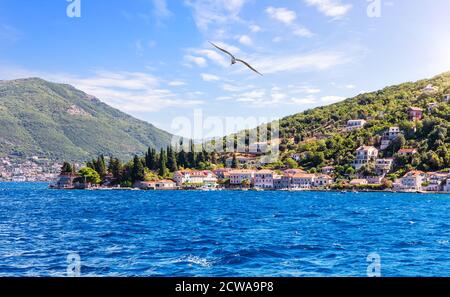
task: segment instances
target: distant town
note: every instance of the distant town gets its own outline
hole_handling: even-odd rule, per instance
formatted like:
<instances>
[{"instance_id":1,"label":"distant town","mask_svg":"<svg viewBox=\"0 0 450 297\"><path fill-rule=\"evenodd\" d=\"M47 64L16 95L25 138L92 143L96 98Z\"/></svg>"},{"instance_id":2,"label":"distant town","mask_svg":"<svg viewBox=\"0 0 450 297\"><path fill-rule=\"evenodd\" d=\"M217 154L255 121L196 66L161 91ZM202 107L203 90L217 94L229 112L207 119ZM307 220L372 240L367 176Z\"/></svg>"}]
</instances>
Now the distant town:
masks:
<instances>
[{"instance_id":1,"label":"distant town","mask_svg":"<svg viewBox=\"0 0 450 297\"><path fill-rule=\"evenodd\" d=\"M60 163L54 162L46 158L35 156L28 158L19 157L13 155L0 158L0 182L50 182L55 180L58 176L60 172L62 164Z\"/></svg>"}]
</instances>

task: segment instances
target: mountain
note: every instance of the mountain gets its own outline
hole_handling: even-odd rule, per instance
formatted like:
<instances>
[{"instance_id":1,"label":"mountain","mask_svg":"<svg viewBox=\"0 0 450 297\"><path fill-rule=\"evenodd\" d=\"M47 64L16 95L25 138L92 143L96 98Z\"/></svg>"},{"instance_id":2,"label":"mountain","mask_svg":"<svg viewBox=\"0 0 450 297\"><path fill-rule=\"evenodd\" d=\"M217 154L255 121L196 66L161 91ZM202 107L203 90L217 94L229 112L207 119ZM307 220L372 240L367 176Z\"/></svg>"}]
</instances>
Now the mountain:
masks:
<instances>
[{"instance_id":1,"label":"mountain","mask_svg":"<svg viewBox=\"0 0 450 297\"><path fill-rule=\"evenodd\" d=\"M390 127L399 127L403 133L391 142L390 146L380 151L379 157L392 157L396 159L394 171L401 173L406 170L417 169L428 171L450 168L450 96L444 96L450 93L450 71L432 78L388 87L378 91L362 94L331 105L315 108L279 120L281 157L279 164L271 164L267 167L279 168L285 165L294 164L293 155L298 161L298 165L312 172L320 170L323 166L334 165L344 175L346 171L351 171L351 165L355 158L355 150L362 145L380 147L383 136ZM347 120L365 119L368 123L361 129L346 131ZM423 118L419 121L411 121L408 117L408 111L409 107L423 108ZM415 156L407 158L400 157L397 153L400 148L415 148L419 152ZM241 137L249 131L243 131L237 135Z\"/></svg>"},{"instance_id":2,"label":"mountain","mask_svg":"<svg viewBox=\"0 0 450 297\"><path fill-rule=\"evenodd\" d=\"M338 103L313 109L280 120L281 148L286 159L293 153L301 155L300 165L309 169L318 169L325 165L332 165L346 167L355 159L355 150L362 145L368 145L380 148L382 136L391 127L395 126L400 127L403 135L391 143L391 145L380 153L380 157L396 157L396 170L407 170L415 168L423 170L438 170L450 167L450 105L449 98L445 96L450 93L450 71L429 79L387 87L378 91L359 95ZM363 129L347 132L345 128L347 120L362 119L368 121ZM396 154L400 148L416 148L419 154L407 160L400 158ZM409 107L423 108L423 118L419 121L411 121L408 117L408 111Z\"/></svg>"},{"instance_id":3,"label":"mountain","mask_svg":"<svg viewBox=\"0 0 450 297\"><path fill-rule=\"evenodd\" d=\"M146 122L134 118L69 85L52 83L38 78L31 78L6 81L0 81L0 137L0 155L13 153L26 156L37 155L46 156L55 160L85 160L101 154L112 155L123 158L129 158L135 153L144 152L149 146L158 149L166 146L170 143L172 135Z\"/></svg>"}]
</instances>

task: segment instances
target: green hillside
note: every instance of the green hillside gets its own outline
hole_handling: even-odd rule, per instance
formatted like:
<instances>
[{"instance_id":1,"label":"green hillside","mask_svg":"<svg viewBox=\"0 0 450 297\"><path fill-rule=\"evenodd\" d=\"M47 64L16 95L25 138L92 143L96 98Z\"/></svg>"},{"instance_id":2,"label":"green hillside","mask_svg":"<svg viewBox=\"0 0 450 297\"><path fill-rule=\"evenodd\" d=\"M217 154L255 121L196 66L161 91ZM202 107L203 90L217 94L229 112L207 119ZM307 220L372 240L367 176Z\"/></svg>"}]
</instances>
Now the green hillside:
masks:
<instances>
[{"instance_id":1,"label":"green hillside","mask_svg":"<svg viewBox=\"0 0 450 297\"><path fill-rule=\"evenodd\" d=\"M32 78L9 81L0 81L0 155L15 153L26 155L42 155L57 160L86 160L100 154L111 154L124 158L129 158L135 153L141 152L150 147L158 149L170 143L171 135L143 121L138 120L103 103L97 99L82 92L69 85L51 83L38 78Z\"/></svg>"},{"instance_id":2,"label":"green hillside","mask_svg":"<svg viewBox=\"0 0 450 297\"><path fill-rule=\"evenodd\" d=\"M450 94L450 71L430 79L405 83L399 85L388 87L379 91L360 95L332 105L316 108L291 116L282 119L280 123L281 147L283 154L282 162L286 162L293 154L300 156L299 165L306 169L313 171L327 165L336 165L341 172L347 170L350 163L355 159L355 150L362 145L370 145L379 148L382 136L389 127L396 126L400 127L404 135L393 141L391 146L379 152L381 157L396 157L396 170L407 170L415 168L422 170L438 170L450 167L450 103L445 100L444 95ZM364 119L368 122L363 129L351 132L344 131L347 121L354 119ZM399 148L416 148L419 153L411 159L403 160L395 155ZM421 121L409 121L407 112L409 107L423 108L424 116ZM424 91L425 86L432 84L436 89L430 92ZM437 103L434 107L429 109L431 103Z\"/></svg>"}]
</instances>

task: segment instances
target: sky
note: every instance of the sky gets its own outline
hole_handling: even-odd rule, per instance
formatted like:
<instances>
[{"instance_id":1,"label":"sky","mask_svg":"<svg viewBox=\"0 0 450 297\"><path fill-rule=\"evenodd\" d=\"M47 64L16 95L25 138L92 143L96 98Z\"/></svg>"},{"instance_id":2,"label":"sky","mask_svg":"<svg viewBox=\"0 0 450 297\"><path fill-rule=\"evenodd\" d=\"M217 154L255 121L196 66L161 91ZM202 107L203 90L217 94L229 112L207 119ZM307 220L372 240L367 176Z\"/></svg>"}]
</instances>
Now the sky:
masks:
<instances>
[{"instance_id":1,"label":"sky","mask_svg":"<svg viewBox=\"0 0 450 297\"><path fill-rule=\"evenodd\" d=\"M431 77L450 70L450 2L446 0L222 0L50 0L44 1L0 0L0 81L28 77L40 77L51 81L71 84L112 106L170 132L189 137L189 129L179 130L180 119L192 118L200 113L202 118L256 118L260 122L293 114L313 107L331 104L362 93L377 90L389 85ZM216 43L248 62L265 76L257 75L241 64L230 65L230 58L210 46L209 41ZM211 133L221 135L231 131L215 131Z\"/></svg>"}]
</instances>

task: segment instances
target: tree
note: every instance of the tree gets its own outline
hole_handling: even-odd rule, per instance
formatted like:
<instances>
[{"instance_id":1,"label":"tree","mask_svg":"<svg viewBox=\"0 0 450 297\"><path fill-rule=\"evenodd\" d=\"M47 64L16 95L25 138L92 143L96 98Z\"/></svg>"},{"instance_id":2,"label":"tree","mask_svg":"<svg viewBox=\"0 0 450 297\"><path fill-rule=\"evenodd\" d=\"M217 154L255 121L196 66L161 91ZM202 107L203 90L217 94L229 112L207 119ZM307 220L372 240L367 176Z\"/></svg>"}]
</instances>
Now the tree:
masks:
<instances>
[{"instance_id":1,"label":"tree","mask_svg":"<svg viewBox=\"0 0 450 297\"><path fill-rule=\"evenodd\" d=\"M232 163L231 168L236 169L239 167L238 164L237 157L236 159L236 154L233 154Z\"/></svg>"},{"instance_id":2,"label":"tree","mask_svg":"<svg viewBox=\"0 0 450 297\"><path fill-rule=\"evenodd\" d=\"M121 178L123 166L121 162L118 158L112 157L111 156L110 161L108 167L108 172L112 174L113 178L117 180Z\"/></svg>"},{"instance_id":3,"label":"tree","mask_svg":"<svg viewBox=\"0 0 450 297\"><path fill-rule=\"evenodd\" d=\"M80 169L78 173L79 177L78 176L77 181L83 183L98 184L101 182L101 178L98 172L91 168L87 167L84 167Z\"/></svg>"},{"instance_id":4,"label":"tree","mask_svg":"<svg viewBox=\"0 0 450 297\"><path fill-rule=\"evenodd\" d=\"M133 163L131 171L131 180L133 183L139 181L143 181L145 178L145 172L143 164L140 159L136 154L133 159Z\"/></svg>"},{"instance_id":5,"label":"tree","mask_svg":"<svg viewBox=\"0 0 450 297\"><path fill-rule=\"evenodd\" d=\"M67 162L64 162L61 168L61 174L69 174L73 173L73 169L71 164Z\"/></svg>"},{"instance_id":6,"label":"tree","mask_svg":"<svg viewBox=\"0 0 450 297\"><path fill-rule=\"evenodd\" d=\"M174 172L178 170L177 160L175 151L174 150L170 145L167 149L167 166L170 172Z\"/></svg>"},{"instance_id":7,"label":"tree","mask_svg":"<svg viewBox=\"0 0 450 297\"><path fill-rule=\"evenodd\" d=\"M165 153L163 149L162 148L160 153L159 160L159 175L163 177L165 177L167 175L167 171L166 162L167 162Z\"/></svg>"},{"instance_id":8,"label":"tree","mask_svg":"<svg viewBox=\"0 0 450 297\"><path fill-rule=\"evenodd\" d=\"M148 150L145 156L145 167L146 167L151 170L155 170L157 167L157 157L156 150L152 148L148 148Z\"/></svg>"},{"instance_id":9,"label":"tree","mask_svg":"<svg viewBox=\"0 0 450 297\"><path fill-rule=\"evenodd\" d=\"M285 164L289 167L287 168L294 169L298 168L298 164L295 160L291 158L287 158L285 162Z\"/></svg>"},{"instance_id":10,"label":"tree","mask_svg":"<svg viewBox=\"0 0 450 297\"><path fill-rule=\"evenodd\" d=\"M196 158L195 148L193 140L190 140L190 149L188 153L188 158L187 163L188 161L188 166L191 168L195 168L197 167Z\"/></svg>"}]
</instances>

